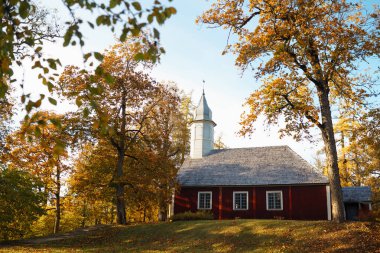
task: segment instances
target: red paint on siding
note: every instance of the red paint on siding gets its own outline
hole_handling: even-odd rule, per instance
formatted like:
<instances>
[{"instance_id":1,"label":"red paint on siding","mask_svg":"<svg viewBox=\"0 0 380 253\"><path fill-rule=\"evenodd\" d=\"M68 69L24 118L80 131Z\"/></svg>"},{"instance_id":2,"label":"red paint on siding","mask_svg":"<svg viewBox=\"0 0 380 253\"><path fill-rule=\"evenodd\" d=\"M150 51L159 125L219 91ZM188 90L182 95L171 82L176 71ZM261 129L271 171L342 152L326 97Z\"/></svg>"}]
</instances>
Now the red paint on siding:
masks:
<instances>
[{"instance_id":1,"label":"red paint on siding","mask_svg":"<svg viewBox=\"0 0 380 253\"><path fill-rule=\"evenodd\" d=\"M284 186L262 187L184 187L176 194L175 198L174 213L179 213L187 211L197 212L197 200L199 191L212 191L212 211L215 219L251 218L268 219L278 218L306 220L327 220L327 208L326 189L325 185L309 185L307 186ZM278 191L282 191L283 201L283 210L277 211L268 211L266 208L266 191ZM233 210L233 191L248 191L248 210Z\"/></svg>"},{"instance_id":2,"label":"red paint on siding","mask_svg":"<svg viewBox=\"0 0 380 253\"><path fill-rule=\"evenodd\" d=\"M289 219L292 219L292 188L293 187L289 186L289 191L288 189L289 195Z\"/></svg>"},{"instance_id":3,"label":"red paint on siding","mask_svg":"<svg viewBox=\"0 0 380 253\"><path fill-rule=\"evenodd\" d=\"M252 200L253 214L253 218L256 218L256 212L257 206L256 202L257 204L256 199L256 189L257 188L253 187L252 192Z\"/></svg>"},{"instance_id":4,"label":"red paint on siding","mask_svg":"<svg viewBox=\"0 0 380 253\"><path fill-rule=\"evenodd\" d=\"M308 186L306 187L292 187L293 209L294 219L320 220L327 220L327 205L326 186Z\"/></svg>"},{"instance_id":5,"label":"red paint on siding","mask_svg":"<svg viewBox=\"0 0 380 253\"><path fill-rule=\"evenodd\" d=\"M219 187L219 191L218 196L219 194L218 205L219 205L218 208L218 219L221 220L222 218L222 205L223 207L222 200L222 195L223 197L222 191L222 187Z\"/></svg>"}]
</instances>

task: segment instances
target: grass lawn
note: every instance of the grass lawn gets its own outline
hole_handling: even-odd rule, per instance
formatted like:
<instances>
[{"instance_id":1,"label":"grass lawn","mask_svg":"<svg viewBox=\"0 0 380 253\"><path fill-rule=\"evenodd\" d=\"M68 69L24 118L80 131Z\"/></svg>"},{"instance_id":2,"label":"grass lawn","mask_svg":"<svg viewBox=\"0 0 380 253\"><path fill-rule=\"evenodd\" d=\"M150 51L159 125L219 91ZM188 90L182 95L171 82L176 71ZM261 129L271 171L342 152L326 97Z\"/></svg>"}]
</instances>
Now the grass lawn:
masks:
<instances>
[{"instance_id":1,"label":"grass lawn","mask_svg":"<svg viewBox=\"0 0 380 253\"><path fill-rule=\"evenodd\" d=\"M350 222L339 224L323 221L297 221L275 220L227 220L223 221L195 221L149 224L143 224L124 226L101 226L85 231L44 238L37 238L15 242L8 244L0 244L0 252L74 252L78 251L99 252L380 252L380 224L357 222Z\"/></svg>"}]
</instances>

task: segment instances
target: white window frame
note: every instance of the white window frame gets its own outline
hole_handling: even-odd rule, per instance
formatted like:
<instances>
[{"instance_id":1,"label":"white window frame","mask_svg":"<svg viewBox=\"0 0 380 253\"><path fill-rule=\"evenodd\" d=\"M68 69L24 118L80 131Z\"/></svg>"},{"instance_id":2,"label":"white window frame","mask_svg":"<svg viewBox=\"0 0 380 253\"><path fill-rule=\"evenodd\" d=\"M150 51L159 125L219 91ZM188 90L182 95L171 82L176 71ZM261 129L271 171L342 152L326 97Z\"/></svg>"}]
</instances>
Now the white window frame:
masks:
<instances>
[{"instance_id":1,"label":"white window frame","mask_svg":"<svg viewBox=\"0 0 380 253\"><path fill-rule=\"evenodd\" d=\"M197 207L198 210L211 210L212 208L212 191L200 191L199 193L198 191ZM210 194L210 208L200 208L199 203L200 205L200 194Z\"/></svg>"},{"instance_id":2,"label":"white window frame","mask_svg":"<svg viewBox=\"0 0 380 253\"><path fill-rule=\"evenodd\" d=\"M248 191L233 191L233 210L249 210L249 195ZM235 194L242 194L240 193L244 193L246 194L246 198L247 208L236 208L235 203Z\"/></svg>"},{"instance_id":3,"label":"white window frame","mask_svg":"<svg viewBox=\"0 0 380 253\"><path fill-rule=\"evenodd\" d=\"M266 207L267 211L282 211L283 209L283 194L281 190L279 191L266 191ZM281 199L280 197L281 202L279 203L281 203L281 207L280 209L276 208L271 208L270 210L269 205L269 194L271 194L272 193L280 193Z\"/></svg>"}]
</instances>

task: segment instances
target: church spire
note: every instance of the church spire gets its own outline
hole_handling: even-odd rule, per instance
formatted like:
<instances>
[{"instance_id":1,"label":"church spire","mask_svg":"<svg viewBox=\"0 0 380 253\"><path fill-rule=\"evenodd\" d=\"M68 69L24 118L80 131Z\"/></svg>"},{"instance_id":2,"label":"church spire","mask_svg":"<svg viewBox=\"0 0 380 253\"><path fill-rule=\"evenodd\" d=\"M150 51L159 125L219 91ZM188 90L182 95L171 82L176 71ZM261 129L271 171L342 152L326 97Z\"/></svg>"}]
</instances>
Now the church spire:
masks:
<instances>
[{"instance_id":1,"label":"church spire","mask_svg":"<svg viewBox=\"0 0 380 253\"><path fill-rule=\"evenodd\" d=\"M212 112L207 103L206 97L203 89L203 93L195 110L194 120L208 120L212 121Z\"/></svg>"},{"instance_id":2,"label":"church spire","mask_svg":"<svg viewBox=\"0 0 380 253\"><path fill-rule=\"evenodd\" d=\"M191 127L191 150L190 154L191 158L201 158L209 153L213 149L214 139L214 128L216 125L212 118L212 112L207 103L206 97L203 89L202 95L199 101L198 105L195 110L194 117Z\"/></svg>"}]
</instances>

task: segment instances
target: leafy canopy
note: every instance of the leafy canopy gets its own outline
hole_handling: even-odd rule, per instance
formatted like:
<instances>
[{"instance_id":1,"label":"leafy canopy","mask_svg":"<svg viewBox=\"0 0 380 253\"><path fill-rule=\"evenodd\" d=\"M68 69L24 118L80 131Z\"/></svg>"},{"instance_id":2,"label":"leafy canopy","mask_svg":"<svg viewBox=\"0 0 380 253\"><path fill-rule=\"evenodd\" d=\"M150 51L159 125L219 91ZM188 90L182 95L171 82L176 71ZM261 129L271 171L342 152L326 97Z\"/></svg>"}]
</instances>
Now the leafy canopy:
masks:
<instances>
[{"instance_id":1,"label":"leafy canopy","mask_svg":"<svg viewBox=\"0 0 380 253\"><path fill-rule=\"evenodd\" d=\"M23 81L14 79L15 64L22 65L22 60L27 58L31 60L33 64L32 68L40 70L39 77L44 85L52 92L55 86L57 73L53 73L61 64L59 59L43 56L44 41L54 41L61 36L61 28L49 20L47 11L37 6L35 2L24 0L5 0L0 7L0 16L2 20L0 25L2 32L0 36L0 98L4 97L9 87L8 81L17 82L23 87ZM88 0L64 0L62 2L69 12L71 18L66 21L66 26L63 30L63 46L76 45L85 46L85 40L82 31L84 26L88 26L92 29L102 26L108 27L113 32L118 32L117 37L124 42L128 35L136 36L140 34L143 29L151 29L154 39L146 42L150 49L135 55L137 59L142 60L150 59L156 62L158 53L165 51L158 45L160 34L154 24L161 25L177 11L172 7L165 7L161 1L156 0L149 6L143 6L139 1L121 0L102 1ZM43 94L37 101L30 101L30 94L25 94L21 98L26 107L27 112L39 107L44 96ZM91 58L102 61L103 55L98 52L84 52L84 60L87 61ZM84 20L78 13L89 12L96 21ZM51 97L48 101L53 104L58 103Z\"/></svg>"},{"instance_id":2,"label":"leafy canopy","mask_svg":"<svg viewBox=\"0 0 380 253\"><path fill-rule=\"evenodd\" d=\"M238 36L238 41L227 47L227 51L231 51L237 55L236 65L244 69L251 66L257 78L263 78L263 85L250 95L246 103L249 111L243 115L241 134L250 134L254 129L253 124L260 114L264 114L270 123L277 123L280 116L285 118L286 126L281 133L286 134L293 134L298 140L312 126L323 127L323 120L320 116L321 110L318 101L322 92L329 93L330 101L334 102L338 97L352 104L360 104L372 91L371 82L363 82L362 76L358 75L359 63L364 62L370 58L379 56L379 30L375 27L379 16L376 12L371 15L365 15L360 4L343 1L329 1L323 0L311 1L289 0L280 1L272 0L267 1L259 0L219 0L199 18L198 22L221 26L229 30ZM255 28L251 29L254 21Z\"/></svg>"}]
</instances>

